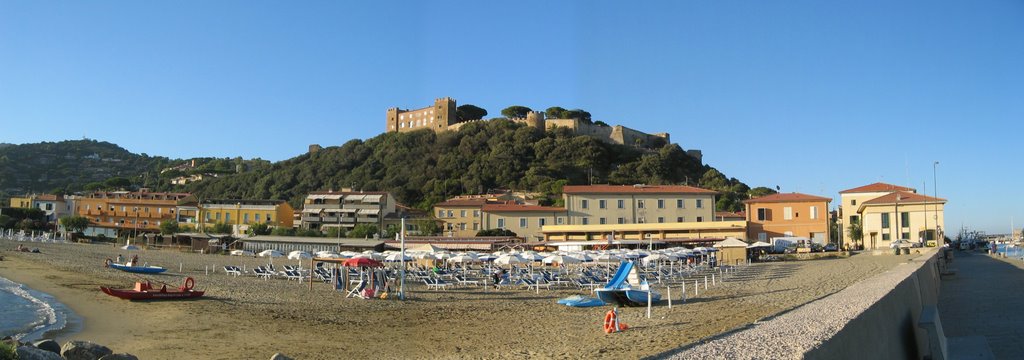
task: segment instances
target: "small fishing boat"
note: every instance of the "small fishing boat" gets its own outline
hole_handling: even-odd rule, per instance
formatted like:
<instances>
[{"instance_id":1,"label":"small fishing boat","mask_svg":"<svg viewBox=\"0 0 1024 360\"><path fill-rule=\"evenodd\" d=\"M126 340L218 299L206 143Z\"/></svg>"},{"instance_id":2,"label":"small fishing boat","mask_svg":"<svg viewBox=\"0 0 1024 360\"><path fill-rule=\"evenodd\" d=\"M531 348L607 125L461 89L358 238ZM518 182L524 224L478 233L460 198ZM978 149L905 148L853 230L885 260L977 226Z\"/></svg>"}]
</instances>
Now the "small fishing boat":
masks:
<instances>
[{"instance_id":1,"label":"small fishing boat","mask_svg":"<svg viewBox=\"0 0 1024 360\"><path fill-rule=\"evenodd\" d=\"M159 288L153 288L152 284L148 281L144 282L136 282L134 289L114 289L101 286L100 289L105 293L112 296L127 300L166 300L196 298L204 296L204 291L198 291L193 289L195 280L190 277L186 278L182 286L175 289L168 289L166 283Z\"/></svg>"},{"instance_id":2,"label":"small fishing boat","mask_svg":"<svg viewBox=\"0 0 1024 360\"><path fill-rule=\"evenodd\" d=\"M112 262L109 258L105 260L105 266L107 267L116 269L122 271L134 273L155 274L166 272L166 268L155 266L147 266L149 265L138 266L138 258L136 254L128 263L120 264Z\"/></svg>"}]
</instances>

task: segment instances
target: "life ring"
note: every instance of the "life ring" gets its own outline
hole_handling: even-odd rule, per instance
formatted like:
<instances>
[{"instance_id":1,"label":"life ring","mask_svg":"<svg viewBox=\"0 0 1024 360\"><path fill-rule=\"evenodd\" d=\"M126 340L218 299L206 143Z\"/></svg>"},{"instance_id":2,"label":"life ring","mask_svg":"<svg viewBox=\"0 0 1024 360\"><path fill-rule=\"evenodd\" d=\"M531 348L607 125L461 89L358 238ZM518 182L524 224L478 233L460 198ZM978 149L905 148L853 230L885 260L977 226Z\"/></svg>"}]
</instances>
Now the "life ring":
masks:
<instances>
[{"instance_id":1,"label":"life ring","mask_svg":"<svg viewBox=\"0 0 1024 360\"><path fill-rule=\"evenodd\" d=\"M616 329L617 313L613 310L609 310L606 314L603 328L606 333L610 333L615 332L627 330L629 328L627 324L619 322L618 325L618 329Z\"/></svg>"},{"instance_id":2,"label":"life ring","mask_svg":"<svg viewBox=\"0 0 1024 360\"><path fill-rule=\"evenodd\" d=\"M111 263L112 265L112 260L110 258L106 258L104 262L104 267L110 267Z\"/></svg>"},{"instance_id":3,"label":"life ring","mask_svg":"<svg viewBox=\"0 0 1024 360\"><path fill-rule=\"evenodd\" d=\"M194 279L190 277L187 277L184 281L183 288L186 290L192 290L194 286Z\"/></svg>"}]
</instances>

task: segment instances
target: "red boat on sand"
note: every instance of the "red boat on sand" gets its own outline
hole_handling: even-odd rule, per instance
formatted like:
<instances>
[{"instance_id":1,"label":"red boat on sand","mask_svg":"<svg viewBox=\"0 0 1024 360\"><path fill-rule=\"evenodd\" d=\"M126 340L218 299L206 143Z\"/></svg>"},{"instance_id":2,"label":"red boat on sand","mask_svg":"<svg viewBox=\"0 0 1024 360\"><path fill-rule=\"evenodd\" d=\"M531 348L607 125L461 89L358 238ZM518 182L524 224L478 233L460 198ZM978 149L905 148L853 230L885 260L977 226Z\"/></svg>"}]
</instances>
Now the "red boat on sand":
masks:
<instances>
[{"instance_id":1,"label":"red boat on sand","mask_svg":"<svg viewBox=\"0 0 1024 360\"><path fill-rule=\"evenodd\" d=\"M158 288L153 288L152 284L148 281L144 282L136 282L134 289L114 289L101 286L100 289L106 294L123 299L130 300L160 300L185 299L202 297L205 291L198 291L193 289L195 280L190 277L186 278L182 286L175 289L168 289L166 284Z\"/></svg>"}]
</instances>

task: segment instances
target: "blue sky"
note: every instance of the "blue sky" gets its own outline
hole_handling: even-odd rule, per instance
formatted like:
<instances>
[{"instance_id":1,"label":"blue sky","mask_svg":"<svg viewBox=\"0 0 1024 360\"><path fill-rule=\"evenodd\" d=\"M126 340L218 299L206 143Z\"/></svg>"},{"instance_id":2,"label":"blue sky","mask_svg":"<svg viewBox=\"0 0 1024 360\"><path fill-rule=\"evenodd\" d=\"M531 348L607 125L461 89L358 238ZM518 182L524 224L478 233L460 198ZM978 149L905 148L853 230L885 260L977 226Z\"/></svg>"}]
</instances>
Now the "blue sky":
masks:
<instances>
[{"instance_id":1,"label":"blue sky","mask_svg":"<svg viewBox=\"0 0 1024 360\"><path fill-rule=\"evenodd\" d=\"M843 3L815 1L687 1L625 5L621 2L367 2L363 3L254 1L134 2L0 2L0 142L21 143L89 138L114 142L134 152L181 158L197 156L238 156L282 160L304 152L308 144L338 145L352 138L370 138L382 132L386 107L419 108L444 95L482 107L495 116L506 106L517 104L542 109L552 106L587 109L598 120L651 132L667 132L685 149L702 149L706 163L751 185L837 197L838 191L882 180L933 192L933 162L937 160L938 196L949 199L946 228L970 227L991 232L1008 232L1012 217L1019 228L1024 222L1020 137L1024 124L1024 1L997 1L864 1Z\"/></svg>"}]
</instances>

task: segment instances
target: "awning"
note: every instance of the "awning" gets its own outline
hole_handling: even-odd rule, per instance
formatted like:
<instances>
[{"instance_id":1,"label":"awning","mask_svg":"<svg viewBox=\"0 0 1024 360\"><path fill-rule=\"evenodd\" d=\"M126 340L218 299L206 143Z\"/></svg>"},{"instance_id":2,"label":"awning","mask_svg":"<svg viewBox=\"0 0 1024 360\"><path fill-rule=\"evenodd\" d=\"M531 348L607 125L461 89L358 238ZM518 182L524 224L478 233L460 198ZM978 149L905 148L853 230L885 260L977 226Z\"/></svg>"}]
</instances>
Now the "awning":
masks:
<instances>
[{"instance_id":1,"label":"awning","mask_svg":"<svg viewBox=\"0 0 1024 360\"><path fill-rule=\"evenodd\" d=\"M318 214L323 209L303 209L302 212L308 214Z\"/></svg>"},{"instance_id":2,"label":"awning","mask_svg":"<svg viewBox=\"0 0 1024 360\"><path fill-rule=\"evenodd\" d=\"M365 195L349 195L345 196L345 201L361 201L367 196Z\"/></svg>"},{"instance_id":3,"label":"awning","mask_svg":"<svg viewBox=\"0 0 1024 360\"><path fill-rule=\"evenodd\" d=\"M379 203L381 199L382 195L365 195L365 197L363 200L364 202Z\"/></svg>"},{"instance_id":4,"label":"awning","mask_svg":"<svg viewBox=\"0 0 1024 360\"><path fill-rule=\"evenodd\" d=\"M358 213L361 214L369 214L374 215L379 213L380 211L380 209L359 209Z\"/></svg>"},{"instance_id":5,"label":"awning","mask_svg":"<svg viewBox=\"0 0 1024 360\"><path fill-rule=\"evenodd\" d=\"M343 209L336 209L343 213L356 213L357 211L357 209L345 208L341 208Z\"/></svg>"},{"instance_id":6,"label":"awning","mask_svg":"<svg viewBox=\"0 0 1024 360\"><path fill-rule=\"evenodd\" d=\"M307 196L307 199L339 199L343 196L339 194L313 194Z\"/></svg>"}]
</instances>

